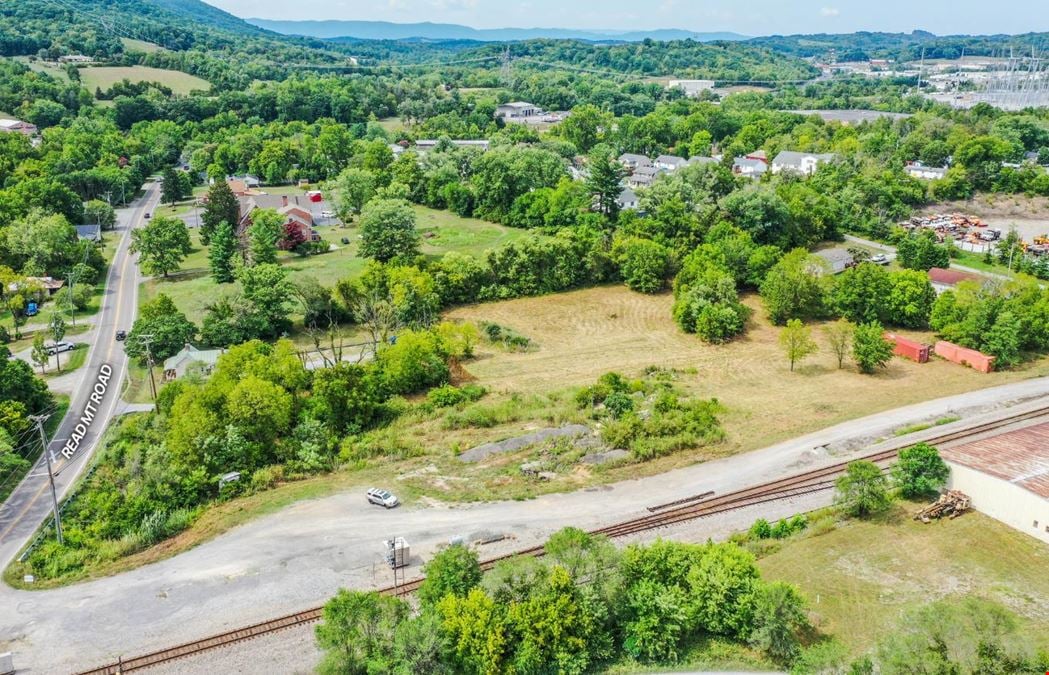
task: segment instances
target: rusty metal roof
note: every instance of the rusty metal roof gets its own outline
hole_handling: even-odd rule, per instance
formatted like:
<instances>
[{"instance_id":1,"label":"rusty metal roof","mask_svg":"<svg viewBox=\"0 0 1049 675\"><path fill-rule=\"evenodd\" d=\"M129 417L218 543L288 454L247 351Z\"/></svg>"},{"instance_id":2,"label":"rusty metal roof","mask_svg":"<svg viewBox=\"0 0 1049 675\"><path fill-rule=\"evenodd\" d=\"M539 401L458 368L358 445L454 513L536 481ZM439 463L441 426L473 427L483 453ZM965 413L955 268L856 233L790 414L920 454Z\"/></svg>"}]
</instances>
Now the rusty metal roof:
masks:
<instances>
[{"instance_id":1,"label":"rusty metal roof","mask_svg":"<svg viewBox=\"0 0 1049 675\"><path fill-rule=\"evenodd\" d=\"M960 464L1002 479L1049 499L1049 423L1042 423L940 451L944 461Z\"/></svg>"}]
</instances>

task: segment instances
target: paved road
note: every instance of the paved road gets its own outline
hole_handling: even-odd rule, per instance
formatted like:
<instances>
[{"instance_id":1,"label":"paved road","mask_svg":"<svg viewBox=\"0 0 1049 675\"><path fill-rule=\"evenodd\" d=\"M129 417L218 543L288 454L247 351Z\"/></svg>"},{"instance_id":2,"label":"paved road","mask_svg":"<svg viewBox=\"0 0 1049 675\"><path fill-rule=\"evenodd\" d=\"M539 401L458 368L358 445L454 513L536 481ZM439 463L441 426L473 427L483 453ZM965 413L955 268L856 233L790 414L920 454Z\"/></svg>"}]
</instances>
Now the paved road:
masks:
<instances>
[{"instance_id":1,"label":"paved road","mask_svg":"<svg viewBox=\"0 0 1049 675\"><path fill-rule=\"evenodd\" d=\"M879 250L885 252L890 259L894 259L897 253L896 248L890 245L850 235L843 236L847 242L858 244ZM1012 277L999 273L991 272L957 264L952 261L950 265L951 269L978 275L979 276L993 278L1011 282Z\"/></svg>"},{"instance_id":2,"label":"paved road","mask_svg":"<svg viewBox=\"0 0 1049 675\"><path fill-rule=\"evenodd\" d=\"M258 519L173 558L112 577L47 591L18 591L0 586L0 651L13 650L17 667L32 667L35 672L64 672L175 644L320 604L341 587L369 588L392 583L389 570L380 561L380 540L404 535L412 545L412 575L418 574L421 562L452 537L490 532L512 535L512 541L483 547L484 558L538 544L565 524L591 528L647 513L644 507L711 490L721 493L836 462L863 452L901 426L954 414L964 419L958 425L978 423L977 415L998 414L1009 405L1039 406L1049 394L1049 378L1038 378L883 412L750 453L691 466L652 477L528 500L454 505L416 502L390 512L367 504L359 489L297 504ZM760 516L773 519L819 506L831 493L821 493L807 502L770 504L693 524L692 537L719 537L747 526ZM253 673L291 672L264 660ZM946 426L915 434L914 441L952 428ZM232 672L224 669L200 667L185 672ZM655 533L678 537L674 530Z\"/></svg>"},{"instance_id":3,"label":"paved road","mask_svg":"<svg viewBox=\"0 0 1049 675\"><path fill-rule=\"evenodd\" d=\"M126 371L126 360L122 344L115 341L115 332L119 329L129 330L135 317L140 274L128 252L131 230L144 222L144 214L153 210L159 200L160 191L156 184L146 186L145 194L130 207L119 211L116 232L120 239L107 279L107 285L95 326L86 365L77 371L78 382L74 388L69 411L61 423L48 449L55 458L56 488L60 498L68 490L94 450L98 440L116 411ZM5 567L51 513L45 458L41 456L36 465L0 508L0 567ZM98 378L104 367L111 370L105 394L98 397L94 416L71 459L67 460L61 453L67 441L77 430Z\"/></svg>"}]
</instances>

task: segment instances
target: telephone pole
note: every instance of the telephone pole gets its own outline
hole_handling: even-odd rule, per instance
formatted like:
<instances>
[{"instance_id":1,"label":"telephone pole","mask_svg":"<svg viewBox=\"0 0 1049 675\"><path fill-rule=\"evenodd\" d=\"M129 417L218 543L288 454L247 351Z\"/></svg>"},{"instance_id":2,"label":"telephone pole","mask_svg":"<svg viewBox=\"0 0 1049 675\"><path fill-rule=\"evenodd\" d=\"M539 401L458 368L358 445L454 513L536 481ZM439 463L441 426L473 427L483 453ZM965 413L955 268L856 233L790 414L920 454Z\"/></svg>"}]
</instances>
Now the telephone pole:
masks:
<instances>
[{"instance_id":1,"label":"telephone pole","mask_svg":"<svg viewBox=\"0 0 1049 675\"><path fill-rule=\"evenodd\" d=\"M151 334L139 336L140 341L146 350L147 364L149 374L152 397L156 401L157 394L153 371L154 363L151 351L150 346L155 337Z\"/></svg>"},{"instance_id":2,"label":"telephone pole","mask_svg":"<svg viewBox=\"0 0 1049 675\"><path fill-rule=\"evenodd\" d=\"M49 415L33 415L29 417L37 426L42 445L42 451L45 457L47 468L53 507L53 513L58 544L63 544L63 536L59 509L52 467L51 454L49 449L45 431L43 426L43 422L48 419Z\"/></svg>"}]
</instances>

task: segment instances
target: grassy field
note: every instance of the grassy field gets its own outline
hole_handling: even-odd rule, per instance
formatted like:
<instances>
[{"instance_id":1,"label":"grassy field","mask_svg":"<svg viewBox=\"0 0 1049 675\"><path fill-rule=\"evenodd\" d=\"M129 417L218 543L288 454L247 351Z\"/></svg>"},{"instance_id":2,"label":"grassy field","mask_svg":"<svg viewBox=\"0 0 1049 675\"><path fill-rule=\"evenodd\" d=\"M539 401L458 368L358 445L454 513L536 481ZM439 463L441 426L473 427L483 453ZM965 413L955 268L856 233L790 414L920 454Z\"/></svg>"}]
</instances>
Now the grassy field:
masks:
<instances>
[{"instance_id":1,"label":"grassy field","mask_svg":"<svg viewBox=\"0 0 1049 675\"><path fill-rule=\"evenodd\" d=\"M154 43L130 38L121 38L121 41L125 49L131 51L137 51L147 53L151 53L163 51L167 51L166 49Z\"/></svg>"},{"instance_id":2,"label":"grassy field","mask_svg":"<svg viewBox=\"0 0 1049 675\"><path fill-rule=\"evenodd\" d=\"M1016 612L1031 646L1049 648L1049 554L1049 547L975 511L958 519L924 525L909 518L916 505L904 503L886 517L873 521L848 521L828 533L785 543L779 550L759 560L765 577L797 584L808 599L821 631L839 638L856 656L873 647L879 639L897 629L901 614L937 600L958 601L974 596L994 601Z\"/></svg>"},{"instance_id":3,"label":"grassy field","mask_svg":"<svg viewBox=\"0 0 1049 675\"><path fill-rule=\"evenodd\" d=\"M474 219L461 218L451 213L415 206L419 229L423 236L421 250L426 255L436 257L453 250L480 255L486 250L526 236L524 231ZM139 297L142 303L161 293L169 295L180 309L195 323L203 317L204 307L224 292L236 290L236 283L221 288L209 276L207 249L201 246L196 231L190 231L195 250L184 262L180 271L167 279L157 278L144 283ZM318 227L319 235L336 249L317 256L303 257L292 254L281 254L280 262L289 270L291 280L312 276L324 285L331 286L340 279L358 274L365 268L366 261L357 255L358 230L354 227ZM158 209L158 215L169 215L169 206ZM302 193L296 188L287 188L288 193ZM267 189L267 193L280 194L280 190ZM342 244L342 238L349 239L349 244Z\"/></svg>"},{"instance_id":4,"label":"grassy field","mask_svg":"<svg viewBox=\"0 0 1049 675\"><path fill-rule=\"evenodd\" d=\"M44 62L37 59L31 59L27 56L12 57L34 71L47 74L63 83L68 83L70 80L63 66L53 62Z\"/></svg>"},{"instance_id":5,"label":"grassy field","mask_svg":"<svg viewBox=\"0 0 1049 675\"><path fill-rule=\"evenodd\" d=\"M397 117L390 117L377 120L377 124L389 133L396 133L407 130L408 128L401 118Z\"/></svg>"},{"instance_id":6,"label":"grassy field","mask_svg":"<svg viewBox=\"0 0 1049 675\"><path fill-rule=\"evenodd\" d=\"M671 320L672 297L668 294L653 296L635 293L621 286L588 289L564 294L463 307L450 312L451 318L499 323L533 339L539 349L523 353L484 350L468 368L481 384L497 391L532 393L547 391L554 387L590 384L603 373L614 370L635 376L648 365L683 370L678 383L697 395L716 398L727 408L724 417L728 439L719 452L733 453L757 448L854 418L922 401L1049 373L1049 361L1043 359L1016 370L985 375L938 359L923 365L897 358L875 376L862 376L851 365L840 371L826 346L791 373L777 341L779 329L767 323L756 295L745 300L755 311L744 336L728 344L715 347L680 331ZM932 335L903 331L905 335L930 340ZM823 342L818 329L814 339Z\"/></svg>"},{"instance_id":7,"label":"grassy field","mask_svg":"<svg viewBox=\"0 0 1049 675\"><path fill-rule=\"evenodd\" d=\"M183 72L135 65L126 67L92 66L79 69L81 81L86 89L92 93L98 88L105 90L124 79L134 82L156 82L168 87L176 94L186 95L195 90L210 90L211 86L207 81Z\"/></svg>"}]
</instances>

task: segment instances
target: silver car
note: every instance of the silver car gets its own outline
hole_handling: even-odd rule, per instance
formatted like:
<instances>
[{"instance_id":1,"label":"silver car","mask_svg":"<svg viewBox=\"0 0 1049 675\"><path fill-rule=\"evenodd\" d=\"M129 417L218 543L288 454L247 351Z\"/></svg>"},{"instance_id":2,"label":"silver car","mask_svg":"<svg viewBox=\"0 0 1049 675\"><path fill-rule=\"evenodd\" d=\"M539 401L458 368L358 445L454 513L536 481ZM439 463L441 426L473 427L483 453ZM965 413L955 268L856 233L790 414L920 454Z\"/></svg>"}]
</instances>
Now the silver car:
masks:
<instances>
[{"instance_id":1,"label":"silver car","mask_svg":"<svg viewBox=\"0 0 1049 675\"><path fill-rule=\"evenodd\" d=\"M399 505L399 501L397 497L387 490L376 488L370 488L367 493L367 498L370 503L382 506L388 509L393 508Z\"/></svg>"}]
</instances>

